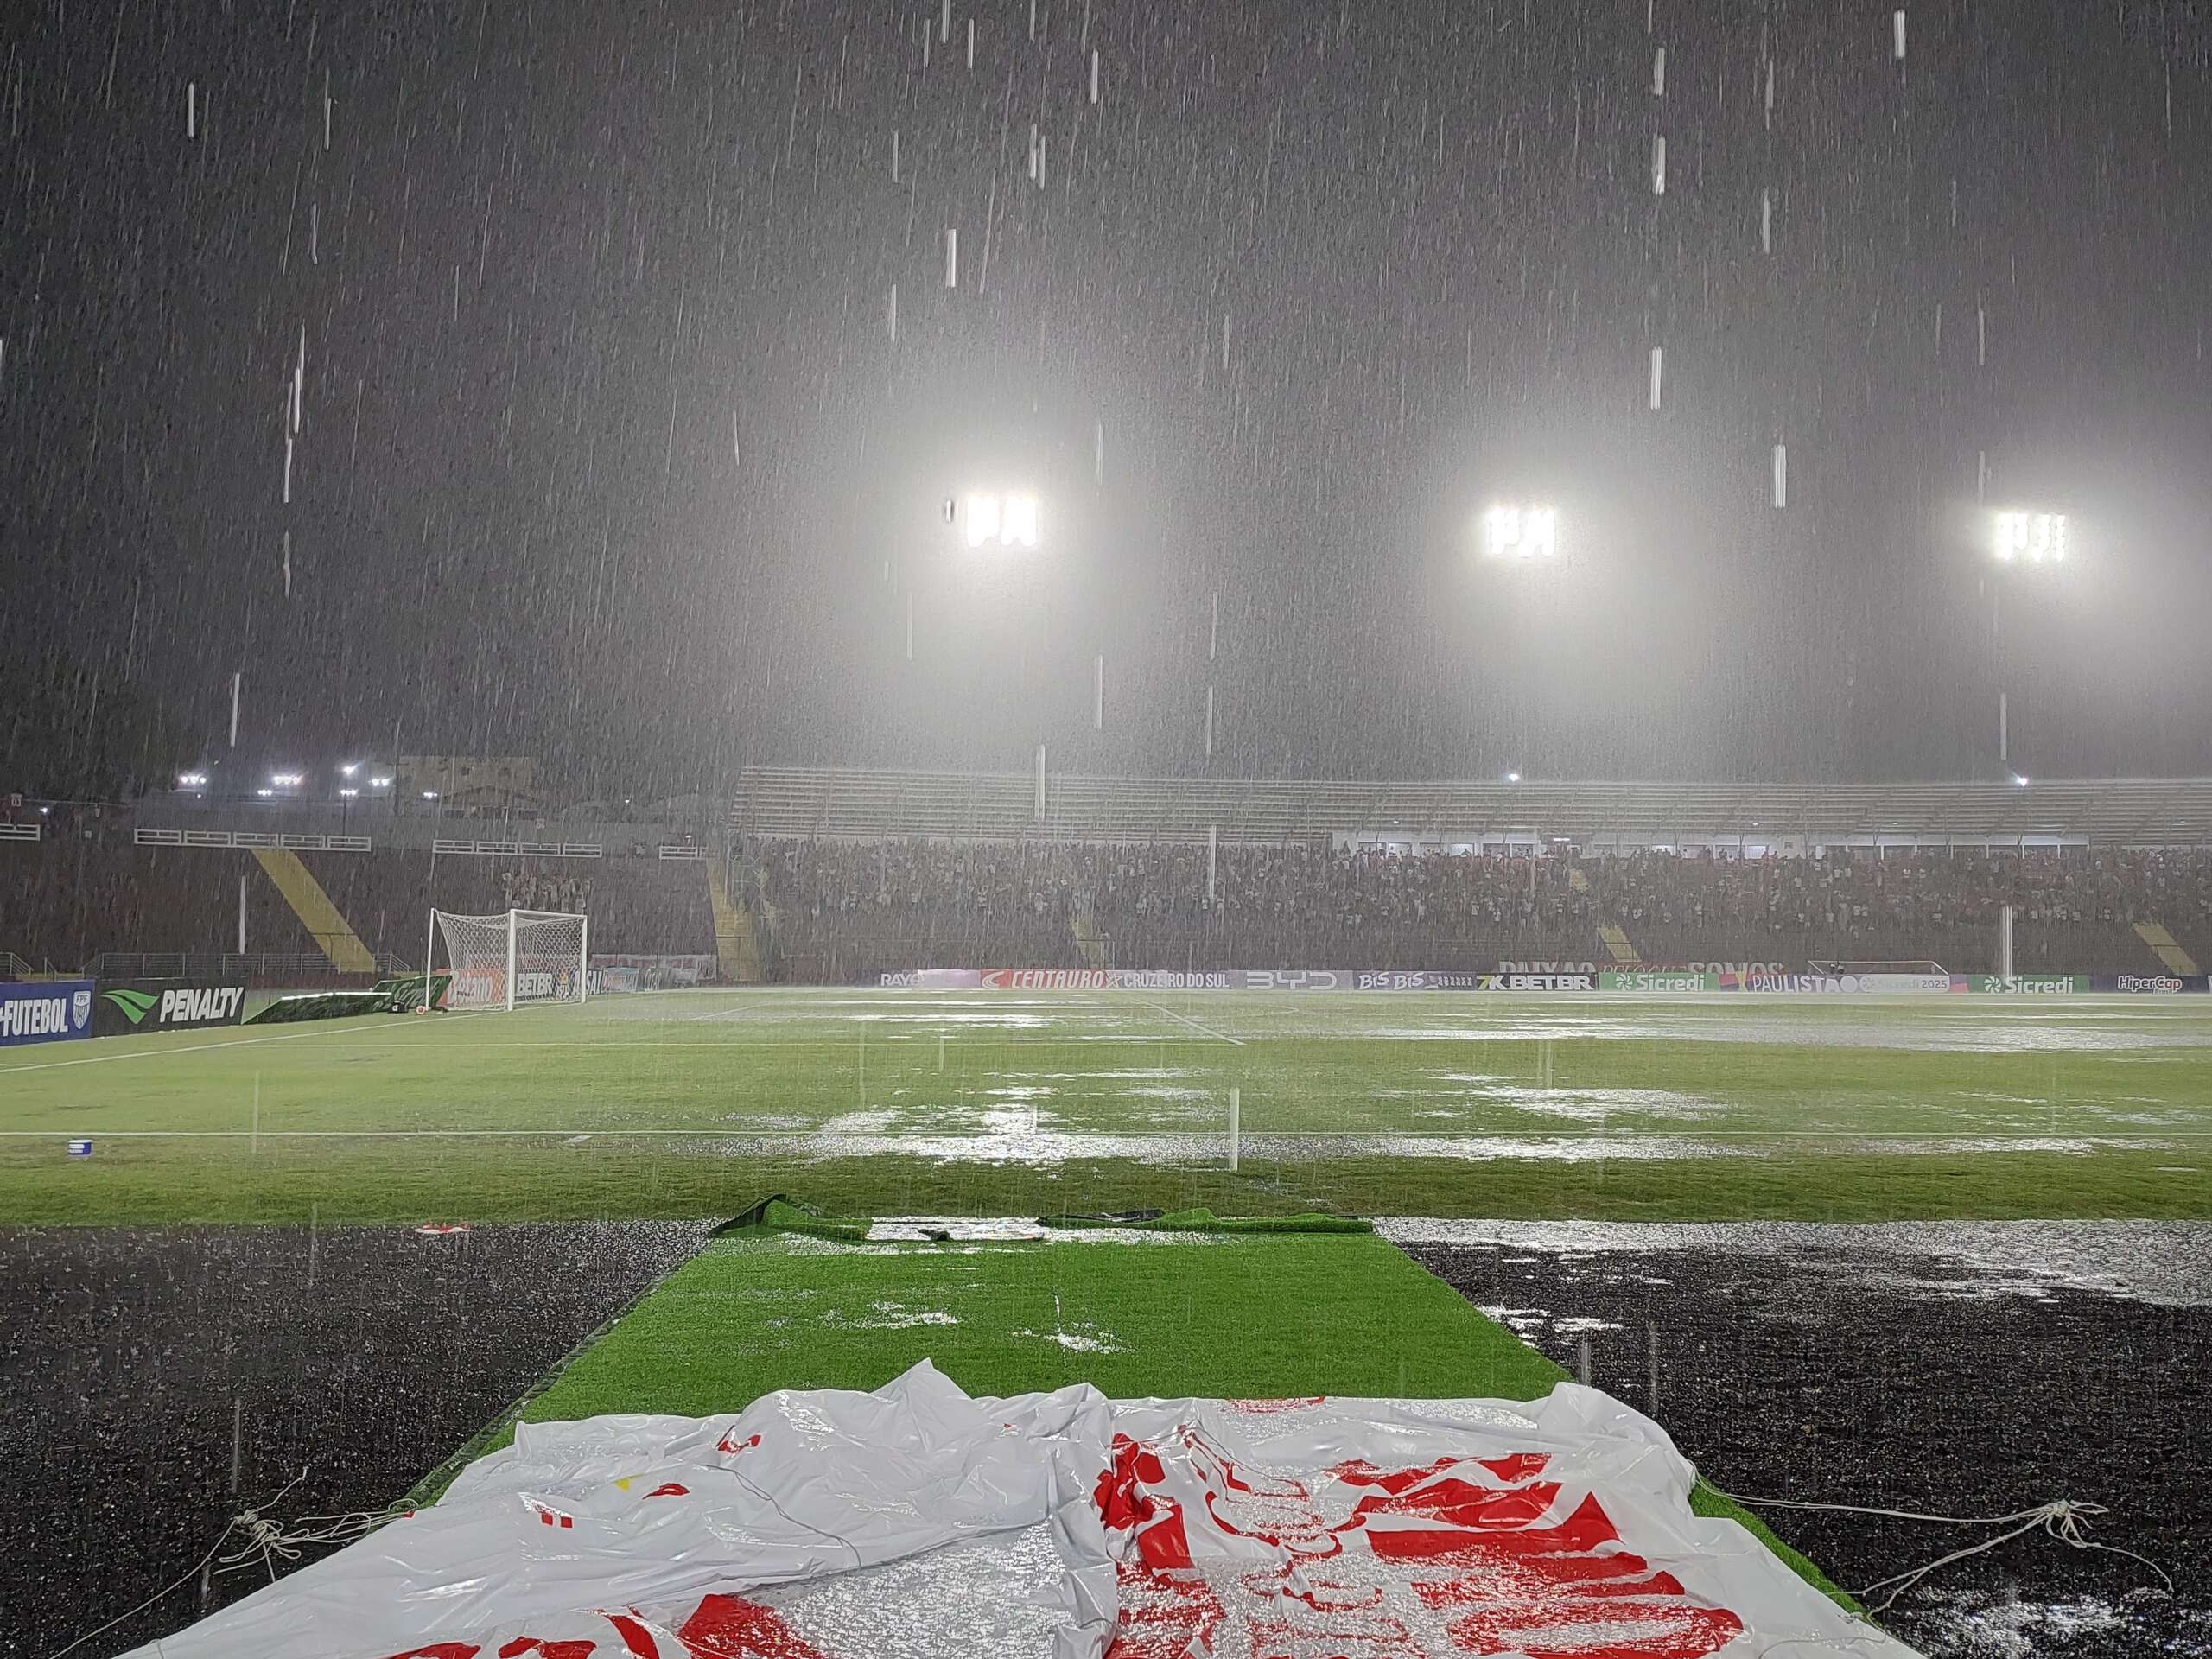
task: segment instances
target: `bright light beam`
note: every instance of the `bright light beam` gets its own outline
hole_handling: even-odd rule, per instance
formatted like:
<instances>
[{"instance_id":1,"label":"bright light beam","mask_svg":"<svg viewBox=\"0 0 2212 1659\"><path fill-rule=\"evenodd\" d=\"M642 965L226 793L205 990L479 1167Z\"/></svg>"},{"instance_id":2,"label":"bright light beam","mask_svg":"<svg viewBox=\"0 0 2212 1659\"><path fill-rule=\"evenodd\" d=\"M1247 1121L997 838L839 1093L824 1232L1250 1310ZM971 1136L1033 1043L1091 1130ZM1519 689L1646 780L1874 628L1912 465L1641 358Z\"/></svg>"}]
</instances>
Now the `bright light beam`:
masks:
<instances>
[{"instance_id":1,"label":"bright light beam","mask_svg":"<svg viewBox=\"0 0 2212 1659\"><path fill-rule=\"evenodd\" d=\"M1502 503L1490 507L1484 516L1484 545L1486 555L1492 557L1548 558L1555 555L1557 545L1557 511L1548 506L1524 507Z\"/></svg>"}]
</instances>

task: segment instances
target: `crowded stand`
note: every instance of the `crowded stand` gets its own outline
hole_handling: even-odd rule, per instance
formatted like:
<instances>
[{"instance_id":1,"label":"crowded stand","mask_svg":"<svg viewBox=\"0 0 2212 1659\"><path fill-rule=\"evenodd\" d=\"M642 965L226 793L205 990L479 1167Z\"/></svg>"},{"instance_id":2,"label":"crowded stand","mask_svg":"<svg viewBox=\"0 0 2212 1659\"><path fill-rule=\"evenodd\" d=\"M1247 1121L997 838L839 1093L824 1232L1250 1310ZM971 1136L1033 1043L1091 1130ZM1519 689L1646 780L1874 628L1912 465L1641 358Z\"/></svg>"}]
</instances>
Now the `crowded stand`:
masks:
<instances>
[{"instance_id":1,"label":"crowded stand","mask_svg":"<svg viewBox=\"0 0 2212 1659\"><path fill-rule=\"evenodd\" d=\"M2014 906L2014 964L2018 972L2155 972L2162 963L2135 925L2155 923L2198 961L2212 959L2212 852L2180 849L1847 852L1752 859L1655 850L1605 856L1418 855L1307 843L1221 845L1210 890L1203 843L933 839L802 839L760 836L741 843L729 864L735 904L757 921L770 976L791 982L843 982L920 966L1192 968L1487 969L1503 963L1605 963L1618 959L1607 931L1647 963L1768 963L1795 972L1816 961L1932 961L1959 973L1993 968L2000 907ZM0 847L0 947L41 969L73 970L104 953L235 951L243 885L249 951L311 954L322 946L247 852L139 845L79 834ZM463 856L380 847L371 852L304 851L299 857L360 942L383 963L419 960L430 907L474 915L520 909L588 914L594 953L711 953L717 945L705 860Z\"/></svg>"},{"instance_id":2,"label":"crowded stand","mask_svg":"<svg viewBox=\"0 0 2212 1659\"><path fill-rule=\"evenodd\" d=\"M919 965L1206 968L1311 965L1354 969L1484 968L1501 961L1606 961L1600 927L1615 927L1644 962L1771 962L1797 969L1811 960L1933 961L1962 972L1989 969L2001 906L2015 906L2015 966L2021 971L2126 972L2159 965L2133 924L2157 921L2184 941L2212 932L2212 854L2169 849L1992 855L1981 851L1743 859L1650 850L1599 858L1408 855L1376 850L1325 851L1301 845L1221 847L1208 899L1206 849L1202 845L772 840L754 845L780 976L799 981L848 979Z\"/></svg>"}]
</instances>

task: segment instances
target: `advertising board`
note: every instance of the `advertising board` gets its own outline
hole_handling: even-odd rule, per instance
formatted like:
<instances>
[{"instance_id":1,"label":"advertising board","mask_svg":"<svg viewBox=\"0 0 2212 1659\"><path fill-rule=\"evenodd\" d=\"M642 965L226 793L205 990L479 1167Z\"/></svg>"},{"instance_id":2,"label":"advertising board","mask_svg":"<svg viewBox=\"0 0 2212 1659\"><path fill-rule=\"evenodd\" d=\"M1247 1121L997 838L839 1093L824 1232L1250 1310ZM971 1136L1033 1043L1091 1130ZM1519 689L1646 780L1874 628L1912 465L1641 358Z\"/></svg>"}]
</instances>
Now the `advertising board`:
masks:
<instances>
[{"instance_id":1,"label":"advertising board","mask_svg":"<svg viewBox=\"0 0 2212 1659\"><path fill-rule=\"evenodd\" d=\"M239 981L175 980L100 981L93 1005L92 1033L96 1036L124 1035L141 1032L199 1029L241 1024L245 1014L245 986Z\"/></svg>"},{"instance_id":2,"label":"advertising board","mask_svg":"<svg viewBox=\"0 0 2212 1659\"><path fill-rule=\"evenodd\" d=\"M91 1035L95 986L91 979L0 982L0 1046L12 1046L79 1039Z\"/></svg>"}]
</instances>

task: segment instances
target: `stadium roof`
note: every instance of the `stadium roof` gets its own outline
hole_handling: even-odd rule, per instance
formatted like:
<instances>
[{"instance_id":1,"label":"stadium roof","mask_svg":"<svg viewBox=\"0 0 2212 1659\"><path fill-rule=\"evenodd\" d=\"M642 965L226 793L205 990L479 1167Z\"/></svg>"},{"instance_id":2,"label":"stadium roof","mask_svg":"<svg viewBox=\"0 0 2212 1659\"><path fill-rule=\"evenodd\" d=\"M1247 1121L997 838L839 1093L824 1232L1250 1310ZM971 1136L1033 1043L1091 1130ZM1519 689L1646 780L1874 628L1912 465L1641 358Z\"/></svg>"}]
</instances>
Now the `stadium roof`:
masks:
<instances>
[{"instance_id":1,"label":"stadium roof","mask_svg":"<svg viewBox=\"0 0 2212 1659\"><path fill-rule=\"evenodd\" d=\"M1203 841L1211 825L1224 842L1284 842L1345 832L1448 841L1505 835L1567 837L1580 842L1855 841L1891 837L1980 842L2053 838L2140 845L2212 844L2212 779L1868 784L1688 784L1619 782L1351 782L1104 778L1048 773L1041 816L1034 774L747 767L734 804L734 826L744 833L797 836L955 836L1106 841Z\"/></svg>"}]
</instances>

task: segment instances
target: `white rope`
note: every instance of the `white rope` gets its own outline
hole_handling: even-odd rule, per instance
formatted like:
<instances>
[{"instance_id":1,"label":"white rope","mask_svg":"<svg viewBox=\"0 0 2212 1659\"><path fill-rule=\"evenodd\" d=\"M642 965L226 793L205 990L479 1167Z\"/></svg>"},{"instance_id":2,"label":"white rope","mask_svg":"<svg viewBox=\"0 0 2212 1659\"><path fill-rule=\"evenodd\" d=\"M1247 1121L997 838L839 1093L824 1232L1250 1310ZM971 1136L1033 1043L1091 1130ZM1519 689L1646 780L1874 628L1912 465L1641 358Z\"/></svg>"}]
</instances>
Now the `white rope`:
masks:
<instances>
[{"instance_id":1,"label":"white rope","mask_svg":"<svg viewBox=\"0 0 2212 1659\"><path fill-rule=\"evenodd\" d=\"M393 1517L397 1512L304 1517L289 1528L263 1515L261 1508L250 1508L230 1518L206 1552L182 1573L134 1606L48 1655L47 1659L60 1659L88 1642L149 1609L199 1574L213 1561L216 1575L238 1570L259 1561L276 1578L275 1562L297 1560L302 1545L352 1542ZM306 1466L263 1507L274 1509L305 1478L308 1471ZM234 1532L245 1531L246 1543L216 1560Z\"/></svg>"},{"instance_id":2,"label":"white rope","mask_svg":"<svg viewBox=\"0 0 2212 1659\"><path fill-rule=\"evenodd\" d=\"M1869 1611L1881 1613L1930 1574L1952 1563L1986 1551L2032 1531L2040 1530L2071 1548L2115 1554L2137 1561L2156 1573L2172 1593L2172 1579L2159 1564L2133 1550L2089 1539L2084 1522L2109 1512L2105 1506L2062 1498L2028 1510L1998 1516L1965 1517L1843 1504L1745 1497L1723 1492L1719 1495L1750 1507L1835 1512L1945 1525L2005 1527L2011 1529L1978 1543L1957 1549L1921 1567L1878 1580L1852 1593L1861 1601L1885 1589L1888 1593Z\"/></svg>"}]
</instances>

